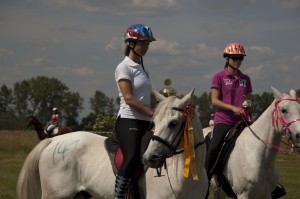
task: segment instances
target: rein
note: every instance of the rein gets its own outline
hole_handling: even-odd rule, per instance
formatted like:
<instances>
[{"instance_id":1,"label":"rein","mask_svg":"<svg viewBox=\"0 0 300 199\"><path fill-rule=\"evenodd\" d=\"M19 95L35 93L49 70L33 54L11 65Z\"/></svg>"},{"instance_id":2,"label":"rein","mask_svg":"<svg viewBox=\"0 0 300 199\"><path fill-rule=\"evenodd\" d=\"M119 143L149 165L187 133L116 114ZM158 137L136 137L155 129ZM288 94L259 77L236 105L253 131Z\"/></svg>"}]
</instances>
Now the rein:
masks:
<instances>
[{"instance_id":1,"label":"rein","mask_svg":"<svg viewBox=\"0 0 300 199\"><path fill-rule=\"evenodd\" d=\"M289 122L286 122L282 116L281 112L279 110L279 106L278 108L279 103L285 100L294 101L295 101L298 103L299 103L299 99L285 98L280 98L282 99L277 99L275 102L275 106L272 112L272 124L273 126L277 131L278 134L280 131L278 126L280 121L283 127L283 132L286 137L288 133L289 134L292 133L292 132L289 127L289 126L295 122L300 121L300 118L297 118ZM243 120L246 124L249 129L255 137L263 143L269 149L270 149L269 146L270 145L277 150L278 150L284 153L284 154L288 154L286 150L280 147L267 142L263 140L255 133L247 122L245 117L242 113L241 116ZM283 142L283 143L288 145L290 147L288 143ZM289 137L286 138L290 139Z\"/></svg>"}]
</instances>

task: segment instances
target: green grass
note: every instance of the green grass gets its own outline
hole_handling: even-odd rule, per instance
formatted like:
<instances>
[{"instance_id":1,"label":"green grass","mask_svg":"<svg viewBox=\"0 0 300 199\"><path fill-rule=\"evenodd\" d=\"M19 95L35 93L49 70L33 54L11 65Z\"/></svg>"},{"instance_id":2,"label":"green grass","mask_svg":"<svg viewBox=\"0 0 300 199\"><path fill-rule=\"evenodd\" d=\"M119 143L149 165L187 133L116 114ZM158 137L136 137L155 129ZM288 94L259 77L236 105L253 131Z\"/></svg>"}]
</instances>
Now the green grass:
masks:
<instances>
[{"instance_id":1,"label":"green grass","mask_svg":"<svg viewBox=\"0 0 300 199\"><path fill-rule=\"evenodd\" d=\"M27 155L38 142L37 136L35 132L31 131L0 131L0 138L1 136L0 143L0 199L16 199L16 194L15 190L16 188L16 184L20 170L25 159Z\"/></svg>"},{"instance_id":2,"label":"green grass","mask_svg":"<svg viewBox=\"0 0 300 199\"><path fill-rule=\"evenodd\" d=\"M35 132L33 131L0 131L0 137L1 135L0 144L0 199L15 199L16 195L15 190L18 177L20 170L25 159L28 154L34 147L39 141ZM276 162L279 170L280 176L280 182L285 188L288 194L281 199L297 199L300 195L300 191L299 187L300 183L300 155L290 155L292 156L284 155L280 151ZM212 192L209 197L212 198Z\"/></svg>"}]
</instances>

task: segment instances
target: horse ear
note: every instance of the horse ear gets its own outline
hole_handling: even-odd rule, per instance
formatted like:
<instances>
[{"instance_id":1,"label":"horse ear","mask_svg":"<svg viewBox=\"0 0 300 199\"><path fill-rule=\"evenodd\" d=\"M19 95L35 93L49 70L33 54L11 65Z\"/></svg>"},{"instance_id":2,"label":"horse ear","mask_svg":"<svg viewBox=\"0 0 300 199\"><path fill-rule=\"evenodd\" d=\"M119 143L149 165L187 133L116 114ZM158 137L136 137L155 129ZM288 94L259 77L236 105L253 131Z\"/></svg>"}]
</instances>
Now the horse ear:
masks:
<instances>
[{"instance_id":1,"label":"horse ear","mask_svg":"<svg viewBox=\"0 0 300 199\"><path fill-rule=\"evenodd\" d=\"M295 90L291 89L290 92L291 97L296 97L296 93Z\"/></svg>"},{"instance_id":2,"label":"horse ear","mask_svg":"<svg viewBox=\"0 0 300 199\"><path fill-rule=\"evenodd\" d=\"M275 99L277 99L281 98L281 94L280 91L279 91L273 87L271 85L272 92Z\"/></svg>"},{"instance_id":3,"label":"horse ear","mask_svg":"<svg viewBox=\"0 0 300 199\"><path fill-rule=\"evenodd\" d=\"M161 101L165 99L166 97L155 90L152 90L152 95L156 100L157 101Z\"/></svg>"},{"instance_id":4,"label":"horse ear","mask_svg":"<svg viewBox=\"0 0 300 199\"><path fill-rule=\"evenodd\" d=\"M192 91L191 91L181 99L182 106L184 106L188 103L192 101L191 100L195 90L195 88L193 88Z\"/></svg>"}]
</instances>

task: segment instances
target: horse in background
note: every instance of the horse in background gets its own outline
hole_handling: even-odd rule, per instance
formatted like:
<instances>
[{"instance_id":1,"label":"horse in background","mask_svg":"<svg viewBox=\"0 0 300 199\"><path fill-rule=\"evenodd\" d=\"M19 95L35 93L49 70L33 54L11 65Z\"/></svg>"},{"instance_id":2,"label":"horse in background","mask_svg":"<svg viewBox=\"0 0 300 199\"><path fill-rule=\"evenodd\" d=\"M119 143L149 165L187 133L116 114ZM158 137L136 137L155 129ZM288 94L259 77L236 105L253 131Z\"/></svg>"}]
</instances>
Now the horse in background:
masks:
<instances>
[{"instance_id":1,"label":"horse in background","mask_svg":"<svg viewBox=\"0 0 300 199\"><path fill-rule=\"evenodd\" d=\"M283 135L287 137L296 149L300 147L300 105L294 90L291 90L289 94L280 92L276 89L272 87L272 92L275 99L272 103L253 124L245 128L237 139L234 147L224 168L223 172L219 177L215 176L212 178L211 185L214 191L214 199L224 199L225 197L221 190L226 186L224 184L220 185L217 179L221 176L224 182L224 176L228 183L228 184L238 199L271 199L271 194L278 184L279 178L278 172L275 166L275 161ZM205 130L206 135L211 130L208 126Z\"/></svg>"},{"instance_id":2,"label":"horse in background","mask_svg":"<svg viewBox=\"0 0 300 199\"><path fill-rule=\"evenodd\" d=\"M59 126L54 129L53 128L53 133L50 135L49 136L47 132L46 134L46 129L47 125L43 125L35 116L31 115L30 117L29 115L29 119L27 123L27 127L32 126L33 126L37 133L39 140L43 140L43 139L52 137L68 133L73 132L76 130L70 127L60 126Z\"/></svg>"},{"instance_id":3,"label":"horse in background","mask_svg":"<svg viewBox=\"0 0 300 199\"><path fill-rule=\"evenodd\" d=\"M72 199L81 196L85 193L86 197L90 196L96 199L109 199L113 198L115 181L115 175L113 171L110 159L105 147L105 143L106 137L88 132L77 131L71 134L67 134L43 140L33 149L27 157L20 173L17 185L17 199L50 199L57 198ZM156 140L166 140L165 143L169 142L178 151L166 160L166 166L161 168L160 172L154 168L148 168L147 172L140 177L139 182L139 187L142 198L155 199L175 199L197 198L202 199L205 197L208 187L208 181L204 168L204 164L206 149L203 143L204 138L202 132L201 122L197 116L190 117L192 126L188 125L189 129L193 127L194 131L195 157L196 171L200 180L193 180L190 174L186 179L183 175L185 159L185 155L182 150L183 134L183 126L185 126L185 116L182 112L192 97L192 93L190 93L181 99L173 97L164 98L155 109L154 119L157 126L154 134ZM149 166L151 161L149 158L156 158L150 153L157 150L162 152L163 157L169 152L169 148L159 142L154 141L150 145L150 149L144 159ZM174 143L169 140L175 137Z\"/></svg>"}]
</instances>

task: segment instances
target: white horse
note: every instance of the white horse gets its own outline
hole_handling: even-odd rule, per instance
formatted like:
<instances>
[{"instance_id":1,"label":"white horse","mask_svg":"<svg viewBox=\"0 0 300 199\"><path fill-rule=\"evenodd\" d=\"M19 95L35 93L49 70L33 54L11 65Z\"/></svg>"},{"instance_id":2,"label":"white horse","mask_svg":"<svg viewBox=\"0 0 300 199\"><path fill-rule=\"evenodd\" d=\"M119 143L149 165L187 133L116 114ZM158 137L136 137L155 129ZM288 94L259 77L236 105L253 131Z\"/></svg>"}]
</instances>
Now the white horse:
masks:
<instances>
[{"instance_id":1,"label":"white horse","mask_svg":"<svg viewBox=\"0 0 300 199\"><path fill-rule=\"evenodd\" d=\"M32 150L26 159L20 173L17 185L17 199L56 199L60 198L69 199L83 197L82 193L87 193L95 199L113 199L115 178L109 157L104 146L105 137L86 132L75 132L71 134L67 134L43 140ZM144 176L139 180L139 184L143 198L154 199L185 198L204 198L206 192L208 188L208 184L205 172L203 168L205 153L205 148L201 146L196 149L196 162L199 167L197 170L200 180L194 181L190 178L183 178L184 153L176 155L169 158L166 162L166 168L161 170L161 177L157 177L157 169L149 168ZM156 109L156 114L155 118L157 128L163 135L172 137L171 132L168 128L177 122L182 122L183 115L177 111L168 109L171 107L182 109L192 96L191 92L181 100L172 98L167 98ZM195 116L193 123L195 130L195 143L201 142L203 139L200 122ZM165 148L158 144L155 148L152 142L149 148L159 151L160 147ZM178 134L179 129L175 126L174 133ZM161 119L163 114L164 119Z\"/></svg>"},{"instance_id":2,"label":"white horse","mask_svg":"<svg viewBox=\"0 0 300 199\"><path fill-rule=\"evenodd\" d=\"M193 110L186 110L192 107L189 106L193 92L193 91L181 99L174 97L169 97L168 100L164 100L159 103L156 109L154 120L155 126L154 136L143 156L143 160L145 164L151 167L156 168L165 164L163 171L164 179L169 181L165 186L160 188L159 190L168 190L169 195L165 198L200 198L198 199L205 198L208 190L208 184L207 175L204 166L206 152L206 148L200 120ZM192 112L192 115L190 123L191 127L187 127L193 129L193 136L189 135L189 139L192 145L190 145L194 151L194 155L196 166L195 171L198 176L199 180L193 180L192 172L184 178L183 174L186 156L182 149L184 146L184 130L189 120L185 113L188 111ZM152 193L151 198L160 199L159 193ZM146 181L148 188L153 182Z\"/></svg>"},{"instance_id":3,"label":"white horse","mask_svg":"<svg viewBox=\"0 0 300 199\"><path fill-rule=\"evenodd\" d=\"M271 199L271 193L275 188L278 182L278 172L275 166L275 159L278 152L275 146L279 146L283 135L290 132L292 136L291 139L295 146L299 147L300 137L300 105L297 100L295 91L291 90L289 94L281 93L279 91L272 87L272 91L275 98L273 102L255 122L249 128L245 128L236 141L235 146L224 169L223 173L229 182L238 199ZM212 187L214 190L214 198L225 198L220 188L216 187L216 176L212 180Z\"/></svg>"}]
</instances>

